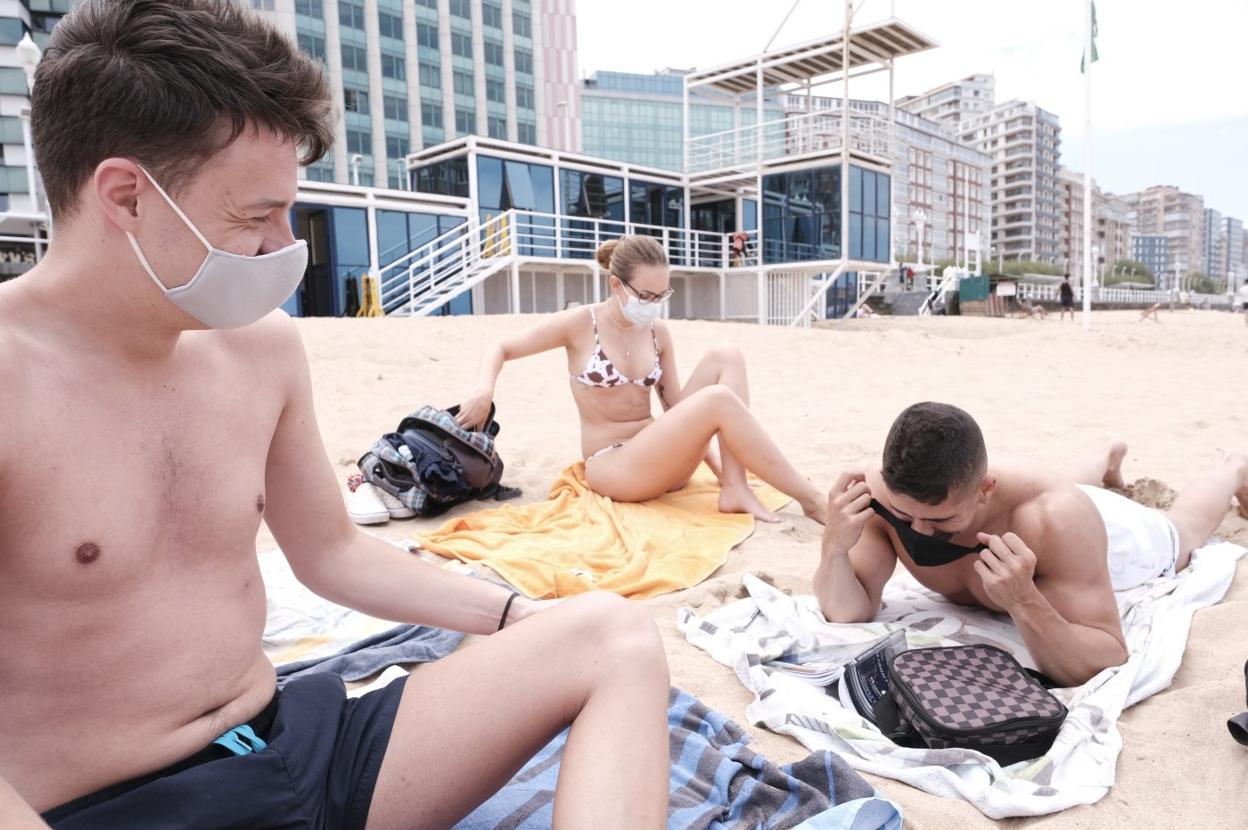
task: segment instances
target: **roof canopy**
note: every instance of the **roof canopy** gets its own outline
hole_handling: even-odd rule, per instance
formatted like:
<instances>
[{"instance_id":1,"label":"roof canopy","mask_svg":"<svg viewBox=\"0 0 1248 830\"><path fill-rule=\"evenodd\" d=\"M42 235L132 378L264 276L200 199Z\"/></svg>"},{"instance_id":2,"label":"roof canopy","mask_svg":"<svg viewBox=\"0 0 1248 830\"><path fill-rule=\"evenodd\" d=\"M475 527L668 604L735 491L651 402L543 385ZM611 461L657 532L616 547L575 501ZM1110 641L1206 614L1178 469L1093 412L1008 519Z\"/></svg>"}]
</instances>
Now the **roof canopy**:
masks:
<instances>
[{"instance_id":1,"label":"roof canopy","mask_svg":"<svg viewBox=\"0 0 1248 830\"><path fill-rule=\"evenodd\" d=\"M773 50L752 58L738 61L685 75L685 84L690 89L701 87L736 95L755 92L758 68L761 61L764 87L775 87L839 74L846 69L885 64L899 57L918 53L935 47L937 42L896 18L850 30L848 67L843 66L844 33L840 33L793 46Z\"/></svg>"}]
</instances>

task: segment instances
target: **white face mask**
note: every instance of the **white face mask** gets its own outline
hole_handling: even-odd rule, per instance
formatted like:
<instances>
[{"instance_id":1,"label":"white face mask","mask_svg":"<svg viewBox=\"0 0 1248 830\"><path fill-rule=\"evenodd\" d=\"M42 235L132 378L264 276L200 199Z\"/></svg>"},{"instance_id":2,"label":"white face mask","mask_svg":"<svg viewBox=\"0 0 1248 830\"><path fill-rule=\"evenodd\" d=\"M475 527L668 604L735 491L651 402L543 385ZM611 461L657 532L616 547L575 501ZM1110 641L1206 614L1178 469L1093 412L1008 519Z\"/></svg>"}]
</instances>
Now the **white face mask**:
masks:
<instances>
[{"instance_id":1,"label":"white face mask","mask_svg":"<svg viewBox=\"0 0 1248 830\"><path fill-rule=\"evenodd\" d=\"M290 297L304 276L308 256L306 240L296 240L292 245L264 255L250 256L235 254L215 248L202 234L147 171L140 167L159 193L208 251L194 277L182 287L170 289L163 284L149 264L135 238L130 232L126 234L144 270L174 305L208 327L215 329L230 329L252 324L277 308Z\"/></svg>"},{"instance_id":2,"label":"white face mask","mask_svg":"<svg viewBox=\"0 0 1248 830\"><path fill-rule=\"evenodd\" d=\"M663 302L644 302L634 296L629 296L627 304L620 303L618 296L617 302L623 315L630 323L640 326L652 325L659 316L663 306Z\"/></svg>"}]
</instances>

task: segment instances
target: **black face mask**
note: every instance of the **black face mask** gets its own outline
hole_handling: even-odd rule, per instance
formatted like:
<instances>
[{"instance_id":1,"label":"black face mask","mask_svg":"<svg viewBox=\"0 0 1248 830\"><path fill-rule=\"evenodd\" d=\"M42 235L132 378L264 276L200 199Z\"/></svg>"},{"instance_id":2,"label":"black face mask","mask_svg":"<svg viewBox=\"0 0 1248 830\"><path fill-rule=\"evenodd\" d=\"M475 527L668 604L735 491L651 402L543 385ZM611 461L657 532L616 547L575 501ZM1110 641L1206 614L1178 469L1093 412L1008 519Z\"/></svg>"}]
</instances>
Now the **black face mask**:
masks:
<instances>
[{"instance_id":1,"label":"black face mask","mask_svg":"<svg viewBox=\"0 0 1248 830\"><path fill-rule=\"evenodd\" d=\"M985 550L983 546L967 547L934 537L922 534L914 530L911 525L895 516L877 500L872 499L870 503L871 508L894 528L903 546L917 565L924 567L935 567L949 564L969 555Z\"/></svg>"}]
</instances>

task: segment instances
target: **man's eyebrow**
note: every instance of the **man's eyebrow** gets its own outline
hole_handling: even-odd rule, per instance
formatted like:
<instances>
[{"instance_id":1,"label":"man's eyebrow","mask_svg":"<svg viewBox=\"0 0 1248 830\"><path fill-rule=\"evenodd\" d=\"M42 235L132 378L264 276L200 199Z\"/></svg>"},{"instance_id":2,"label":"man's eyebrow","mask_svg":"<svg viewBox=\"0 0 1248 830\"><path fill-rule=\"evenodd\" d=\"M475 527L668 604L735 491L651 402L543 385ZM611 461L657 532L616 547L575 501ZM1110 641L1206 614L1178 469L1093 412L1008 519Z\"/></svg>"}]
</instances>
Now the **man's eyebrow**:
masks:
<instances>
[{"instance_id":1,"label":"man's eyebrow","mask_svg":"<svg viewBox=\"0 0 1248 830\"><path fill-rule=\"evenodd\" d=\"M258 200L244 206L244 210L261 209L266 209L270 210L274 209L290 207L292 203L286 200L269 198Z\"/></svg>"}]
</instances>

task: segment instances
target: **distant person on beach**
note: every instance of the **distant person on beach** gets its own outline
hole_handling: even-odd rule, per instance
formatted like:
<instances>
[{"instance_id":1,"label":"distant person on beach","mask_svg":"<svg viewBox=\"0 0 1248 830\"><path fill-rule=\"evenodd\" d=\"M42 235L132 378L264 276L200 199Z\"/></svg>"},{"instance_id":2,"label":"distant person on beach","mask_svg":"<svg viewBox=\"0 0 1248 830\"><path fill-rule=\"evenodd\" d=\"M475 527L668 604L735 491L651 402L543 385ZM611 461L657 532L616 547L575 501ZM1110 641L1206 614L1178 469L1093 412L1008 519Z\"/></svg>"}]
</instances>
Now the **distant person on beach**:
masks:
<instances>
[{"instance_id":1,"label":"distant person on beach","mask_svg":"<svg viewBox=\"0 0 1248 830\"><path fill-rule=\"evenodd\" d=\"M749 410L750 395L745 359L738 347L724 346L709 350L683 385L678 375L671 331L659 316L672 293L668 263L662 245L651 236L633 235L606 242L597 251L598 264L608 273L609 297L598 304L545 316L538 323L485 349L476 388L462 404L457 420L463 426L478 426L488 415L497 379L506 362L556 349L566 351L570 387L579 412L586 481L593 491L620 502L644 502L684 486L704 459L721 480L720 511L749 514L765 521L779 521L758 499L747 480L747 470L795 499L810 518L823 522L826 504L820 492L794 468ZM656 392L664 413L656 418L651 415L651 392ZM711 450L711 441L718 436L719 460Z\"/></svg>"},{"instance_id":2,"label":"distant person on beach","mask_svg":"<svg viewBox=\"0 0 1248 830\"><path fill-rule=\"evenodd\" d=\"M1074 302L1074 295L1073 288L1070 281L1070 275L1066 274L1063 281L1059 287L1060 303L1060 310L1059 321L1065 319L1065 315L1069 312L1072 323L1075 319Z\"/></svg>"},{"instance_id":3,"label":"distant person on beach","mask_svg":"<svg viewBox=\"0 0 1248 830\"><path fill-rule=\"evenodd\" d=\"M1142 322L1146 319L1151 319L1156 323L1160 323L1159 311L1162 307L1162 303L1155 303L1141 313L1138 322Z\"/></svg>"},{"instance_id":4,"label":"distant person on beach","mask_svg":"<svg viewBox=\"0 0 1248 830\"><path fill-rule=\"evenodd\" d=\"M1010 615L1040 670L1065 687L1080 685L1102 670L1128 659L1114 593L1181 571L1221 522L1233 497L1248 518L1248 455L1237 453L1181 491L1167 511L1152 510L1104 488L1123 489L1122 463L1127 447L1118 441L1065 477L1027 459L988 456L980 428L968 413L948 404L918 403L904 410L890 428L880 461L842 474L830 493L821 560L814 577L814 591L828 621L842 623L870 622L879 610L882 592L898 561L923 585L958 604L977 605Z\"/></svg>"},{"instance_id":5,"label":"distant person on beach","mask_svg":"<svg viewBox=\"0 0 1248 830\"><path fill-rule=\"evenodd\" d=\"M489 581L449 573L358 530L349 519L317 425L309 366L297 328L278 308L304 278L308 251L290 227L300 167L331 151L335 118L322 67L276 28L230 0L82 0L57 24L38 67L31 98L34 144L56 228L56 241L37 267L0 288L0 828L20 828L445 828L453 825L502 786L550 739L571 725L553 808L558 827L664 828L669 784L668 668L650 612L613 594L594 593L556 603L532 601ZM381 618L490 636L374 691L350 700L338 675L317 673L278 684L262 646L267 604L255 543L262 519L302 584L327 599Z\"/></svg>"}]
</instances>

